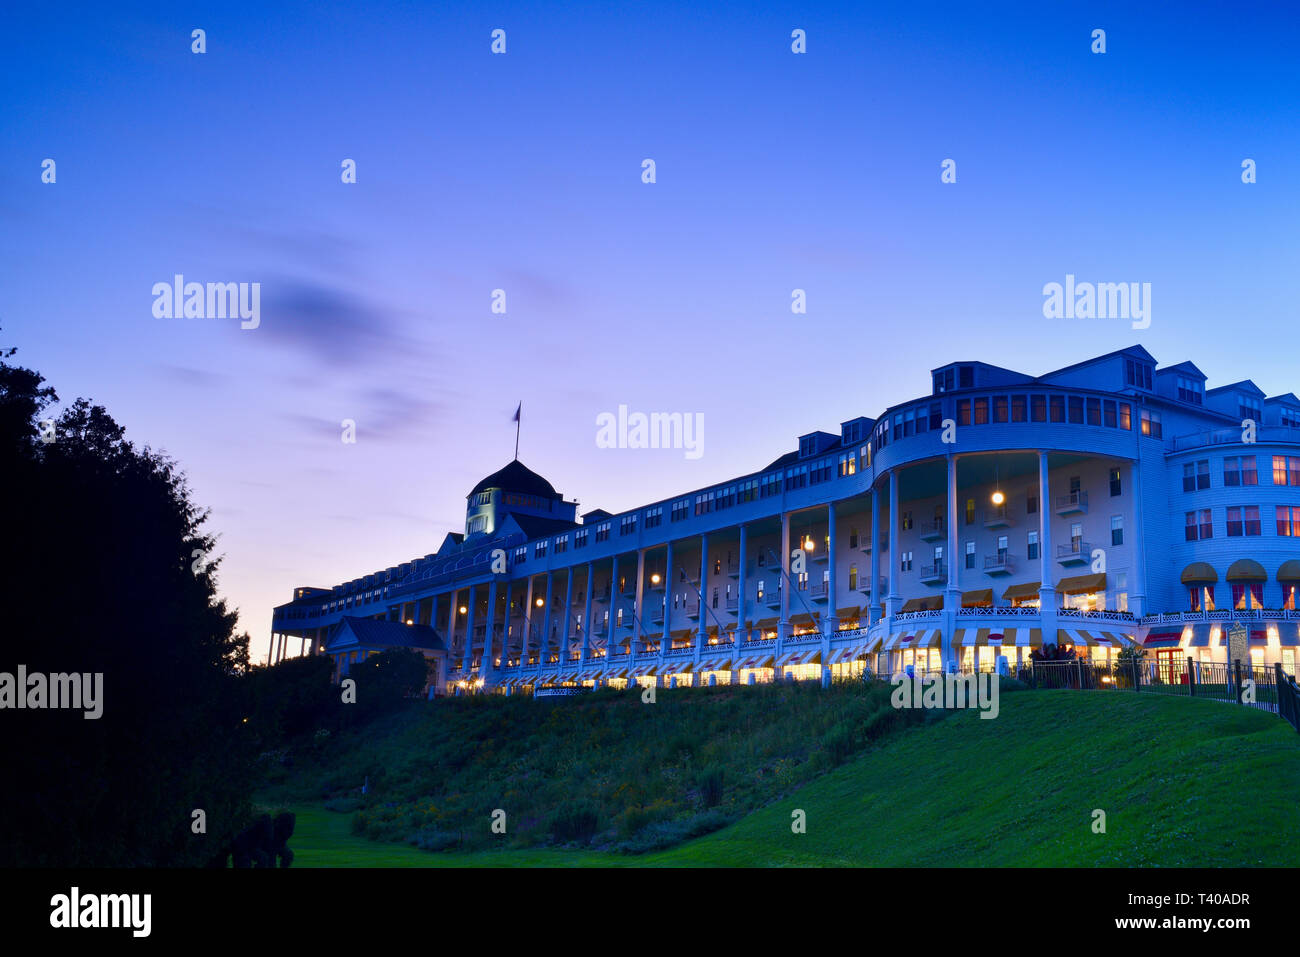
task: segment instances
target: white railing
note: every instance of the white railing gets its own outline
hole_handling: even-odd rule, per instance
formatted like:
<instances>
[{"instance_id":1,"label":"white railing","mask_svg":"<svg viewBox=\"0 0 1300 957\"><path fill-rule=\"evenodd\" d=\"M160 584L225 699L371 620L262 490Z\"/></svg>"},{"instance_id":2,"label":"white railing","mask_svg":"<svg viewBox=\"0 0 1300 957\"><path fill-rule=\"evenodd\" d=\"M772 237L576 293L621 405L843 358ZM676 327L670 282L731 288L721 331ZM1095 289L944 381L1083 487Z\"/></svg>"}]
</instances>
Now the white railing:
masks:
<instances>
[{"instance_id":1,"label":"white railing","mask_svg":"<svg viewBox=\"0 0 1300 957\"><path fill-rule=\"evenodd\" d=\"M1112 610L1089 610L1061 608L1057 613L1059 618L1081 618L1089 620L1114 621L1128 623L1136 623L1136 617L1131 612Z\"/></svg>"},{"instance_id":2,"label":"white railing","mask_svg":"<svg viewBox=\"0 0 1300 957\"><path fill-rule=\"evenodd\" d=\"M904 612L895 616L895 621L905 622L929 620L941 618L944 613L940 610L926 610L924 611Z\"/></svg>"}]
</instances>

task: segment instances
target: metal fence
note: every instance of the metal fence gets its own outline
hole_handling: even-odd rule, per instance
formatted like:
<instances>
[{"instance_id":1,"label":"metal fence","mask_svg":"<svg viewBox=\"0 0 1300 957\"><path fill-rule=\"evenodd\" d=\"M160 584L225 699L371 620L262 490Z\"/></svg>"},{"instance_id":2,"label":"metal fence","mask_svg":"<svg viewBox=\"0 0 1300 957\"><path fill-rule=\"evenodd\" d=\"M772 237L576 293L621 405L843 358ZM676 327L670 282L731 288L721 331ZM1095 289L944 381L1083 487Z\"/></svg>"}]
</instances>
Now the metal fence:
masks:
<instances>
[{"instance_id":1,"label":"metal fence","mask_svg":"<svg viewBox=\"0 0 1300 957\"><path fill-rule=\"evenodd\" d=\"M1157 661L1138 660L1110 663L1092 662L1081 659L1053 662L1033 662L1019 670L1017 677L1034 687L1094 690L1125 690L1201 698L1245 705L1280 714L1300 731L1300 691L1293 677L1285 674L1280 667L1198 662L1189 658L1163 658ZM1285 711L1281 707L1280 694L1285 696Z\"/></svg>"}]
</instances>

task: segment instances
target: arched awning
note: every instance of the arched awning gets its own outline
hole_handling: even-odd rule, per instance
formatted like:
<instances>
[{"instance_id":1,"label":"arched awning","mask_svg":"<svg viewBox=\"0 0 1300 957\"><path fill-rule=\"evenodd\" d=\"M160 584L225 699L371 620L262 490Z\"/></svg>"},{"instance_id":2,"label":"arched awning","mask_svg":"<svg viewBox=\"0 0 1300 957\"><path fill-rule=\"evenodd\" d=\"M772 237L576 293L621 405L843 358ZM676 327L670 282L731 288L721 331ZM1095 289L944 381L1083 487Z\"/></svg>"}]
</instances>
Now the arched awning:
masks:
<instances>
[{"instance_id":1,"label":"arched awning","mask_svg":"<svg viewBox=\"0 0 1300 957\"><path fill-rule=\"evenodd\" d=\"M1183 571L1180 579L1183 584L1197 584L1218 583L1218 574L1213 567L1207 563L1201 562L1195 562L1187 566Z\"/></svg>"},{"instance_id":2,"label":"arched awning","mask_svg":"<svg viewBox=\"0 0 1300 957\"><path fill-rule=\"evenodd\" d=\"M1279 582L1300 582L1300 560L1288 560L1282 564L1277 573L1276 577Z\"/></svg>"},{"instance_id":3,"label":"arched awning","mask_svg":"<svg viewBox=\"0 0 1300 957\"><path fill-rule=\"evenodd\" d=\"M965 608L976 607L991 607L993 603L993 591L990 587L985 589L979 589L963 592L961 598L961 607Z\"/></svg>"},{"instance_id":4,"label":"arched awning","mask_svg":"<svg viewBox=\"0 0 1300 957\"><path fill-rule=\"evenodd\" d=\"M1232 564L1227 571L1226 578L1228 582L1263 582L1268 579L1264 569L1259 563L1249 559L1240 559Z\"/></svg>"}]
</instances>

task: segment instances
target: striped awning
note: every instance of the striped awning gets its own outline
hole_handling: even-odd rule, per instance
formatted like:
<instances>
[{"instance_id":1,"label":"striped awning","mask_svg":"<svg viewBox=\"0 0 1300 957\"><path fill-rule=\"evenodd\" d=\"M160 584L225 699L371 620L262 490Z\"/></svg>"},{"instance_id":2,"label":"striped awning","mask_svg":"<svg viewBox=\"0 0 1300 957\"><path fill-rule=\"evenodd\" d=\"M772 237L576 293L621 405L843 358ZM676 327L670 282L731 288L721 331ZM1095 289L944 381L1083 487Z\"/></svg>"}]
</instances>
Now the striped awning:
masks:
<instances>
[{"instance_id":1,"label":"striped awning","mask_svg":"<svg viewBox=\"0 0 1300 957\"><path fill-rule=\"evenodd\" d=\"M851 645L832 651L828 660L828 664L838 664L850 661L869 653L874 645L879 645L882 639L878 638L857 642Z\"/></svg>"},{"instance_id":2,"label":"striped awning","mask_svg":"<svg viewBox=\"0 0 1300 957\"><path fill-rule=\"evenodd\" d=\"M730 655L717 658L704 658L695 669L697 672L716 671L726 671L731 669L732 659Z\"/></svg>"},{"instance_id":3,"label":"striped awning","mask_svg":"<svg viewBox=\"0 0 1300 957\"><path fill-rule=\"evenodd\" d=\"M774 655L769 652L764 654L752 655L740 660L737 665L737 670L744 670L758 668L768 668L773 666L774 659Z\"/></svg>"},{"instance_id":4,"label":"striped awning","mask_svg":"<svg viewBox=\"0 0 1300 957\"><path fill-rule=\"evenodd\" d=\"M944 595L935 595L909 599L901 608L900 613L908 613L920 611L935 610L943 610Z\"/></svg>"},{"instance_id":5,"label":"striped awning","mask_svg":"<svg viewBox=\"0 0 1300 957\"><path fill-rule=\"evenodd\" d=\"M821 649L814 647L786 653L777 660L775 666L779 668L809 664L819 664L821 660Z\"/></svg>"},{"instance_id":6,"label":"striped awning","mask_svg":"<svg viewBox=\"0 0 1300 957\"><path fill-rule=\"evenodd\" d=\"M1148 633L1143 642L1143 647L1154 648L1170 648L1179 646L1182 638L1182 630L1175 631L1153 631Z\"/></svg>"},{"instance_id":7,"label":"striped awning","mask_svg":"<svg viewBox=\"0 0 1300 957\"><path fill-rule=\"evenodd\" d=\"M667 662L658 673L666 676L690 672L694 666L694 661L690 659L679 659L679 660Z\"/></svg>"},{"instance_id":8,"label":"striped awning","mask_svg":"<svg viewBox=\"0 0 1300 957\"><path fill-rule=\"evenodd\" d=\"M951 644L954 648L995 646L1016 647L1042 647L1042 628L1015 627L1013 628L976 628L956 629Z\"/></svg>"},{"instance_id":9,"label":"striped awning","mask_svg":"<svg viewBox=\"0 0 1300 957\"><path fill-rule=\"evenodd\" d=\"M656 662L652 663L647 663L636 666L627 677L634 678L646 677L658 674L659 664Z\"/></svg>"},{"instance_id":10,"label":"striped awning","mask_svg":"<svg viewBox=\"0 0 1300 957\"><path fill-rule=\"evenodd\" d=\"M1120 648L1135 644L1134 638L1121 633L1084 629L1057 629L1057 645L1068 643L1075 646L1082 646L1108 648Z\"/></svg>"},{"instance_id":11,"label":"striped awning","mask_svg":"<svg viewBox=\"0 0 1300 957\"><path fill-rule=\"evenodd\" d=\"M942 633L940 629L914 629L893 632L885 641L882 650L888 651L912 648L922 648L937 647Z\"/></svg>"},{"instance_id":12,"label":"striped awning","mask_svg":"<svg viewBox=\"0 0 1300 957\"><path fill-rule=\"evenodd\" d=\"M612 665L603 673L603 677L607 679L620 678L625 678L629 676L629 665L626 663L616 665Z\"/></svg>"}]
</instances>

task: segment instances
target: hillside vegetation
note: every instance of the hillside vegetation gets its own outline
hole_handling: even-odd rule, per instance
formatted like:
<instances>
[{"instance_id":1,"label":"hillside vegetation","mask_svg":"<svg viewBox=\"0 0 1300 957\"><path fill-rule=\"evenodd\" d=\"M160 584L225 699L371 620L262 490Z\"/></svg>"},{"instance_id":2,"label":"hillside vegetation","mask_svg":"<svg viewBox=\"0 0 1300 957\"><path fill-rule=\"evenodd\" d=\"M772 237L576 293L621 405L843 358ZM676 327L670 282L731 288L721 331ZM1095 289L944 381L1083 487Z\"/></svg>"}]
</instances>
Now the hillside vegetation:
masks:
<instances>
[{"instance_id":1,"label":"hillside vegetation","mask_svg":"<svg viewBox=\"0 0 1300 957\"><path fill-rule=\"evenodd\" d=\"M1034 691L1002 696L1000 718L986 721L969 711L892 735L845 765L798 788L793 780L766 804L729 826L665 850L635 856L584 849L523 848L502 838L484 852L431 854L351 836L349 817L303 806L296 866L1222 866L1291 865L1295 832L1295 795L1300 792L1300 735L1273 715L1228 704L1112 691ZM656 766L651 758L597 776L633 790ZM823 691L759 688L744 691L790 696L796 708L808 708ZM553 787L539 778L541 765L522 762L532 786ZM793 834L790 817L796 808L806 814L807 833ZM1096 810L1105 812L1105 833L1095 831ZM481 813L474 826L488 833L487 815ZM777 774L771 763L755 782ZM557 771L573 759L557 755ZM763 796L758 787L747 791L751 800Z\"/></svg>"}]
</instances>

